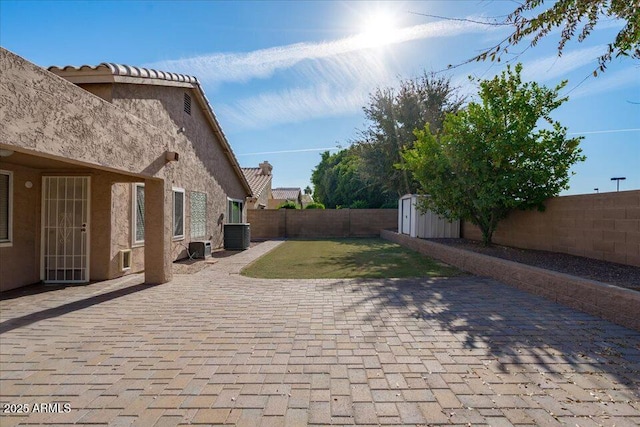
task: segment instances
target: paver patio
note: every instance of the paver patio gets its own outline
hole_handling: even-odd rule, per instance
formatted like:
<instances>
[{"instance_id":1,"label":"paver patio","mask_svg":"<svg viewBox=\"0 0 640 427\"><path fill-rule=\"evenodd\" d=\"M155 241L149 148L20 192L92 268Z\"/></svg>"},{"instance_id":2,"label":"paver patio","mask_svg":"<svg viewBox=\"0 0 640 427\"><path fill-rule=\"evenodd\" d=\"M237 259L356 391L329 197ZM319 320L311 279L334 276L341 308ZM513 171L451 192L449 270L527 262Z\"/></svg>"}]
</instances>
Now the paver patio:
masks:
<instances>
[{"instance_id":1,"label":"paver patio","mask_svg":"<svg viewBox=\"0 0 640 427\"><path fill-rule=\"evenodd\" d=\"M341 424L576 425L640 425L640 334L479 276L442 279L366 280L262 280L238 276L240 267L279 242L266 242L191 275L177 275L172 282L157 286L142 285L140 275L109 282L68 288L43 287L44 292L0 301L0 401L4 404L28 404L31 414L0 414L0 425L48 424L171 425L203 424L274 425ZM35 403L70 403L70 411L60 413L33 413Z\"/></svg>"}]
</instances>

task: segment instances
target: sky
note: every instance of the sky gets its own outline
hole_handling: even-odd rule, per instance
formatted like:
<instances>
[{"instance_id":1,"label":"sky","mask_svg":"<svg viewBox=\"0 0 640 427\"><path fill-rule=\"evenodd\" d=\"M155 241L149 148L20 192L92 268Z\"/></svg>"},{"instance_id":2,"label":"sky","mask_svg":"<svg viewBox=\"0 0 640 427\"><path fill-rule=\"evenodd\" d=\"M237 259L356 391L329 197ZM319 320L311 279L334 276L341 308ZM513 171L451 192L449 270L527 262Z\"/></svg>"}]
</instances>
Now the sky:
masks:
<instances>
[{"instance_id":1,"label":"sky","mask_svg":"<svg viewBox=\"0 0 640 427\"><path fill-rule=\"evenodd\" d=\"M306 187L323 151L348 147L367 125L363 109L375 88L397 86L399 79L415 78L426 72L437 72L449 78L462 94L476 101L477 85L467 78L488 79L504 70L503 63L475 62L449 69L448 65L458 65L508 36L508 28L482 25L456 18L483 21L501 19L516 6L516 2L480 0L389 2L304 1L300 2L128 1L0 1L0 45L42 67L113 62L197 76L242 167L255 167L266 159L273 165L273 187ZM523 77L553 88L564 79L569 81L561 93L570 99L551 115L568 129L569 136L584 136L580 145L587 160L573 167L570 187L562 195L617 191L612 177L627 177L620 184L620 190L640 189L640 61L627 58L616 58L598 78L590 76L607 44L613 41L622 23L604 19L583 43L569 42L561 58L557 56L558 31L552 33L533 48L515 47L506 59L523 62Z\"/></svg>"}]
</instances>

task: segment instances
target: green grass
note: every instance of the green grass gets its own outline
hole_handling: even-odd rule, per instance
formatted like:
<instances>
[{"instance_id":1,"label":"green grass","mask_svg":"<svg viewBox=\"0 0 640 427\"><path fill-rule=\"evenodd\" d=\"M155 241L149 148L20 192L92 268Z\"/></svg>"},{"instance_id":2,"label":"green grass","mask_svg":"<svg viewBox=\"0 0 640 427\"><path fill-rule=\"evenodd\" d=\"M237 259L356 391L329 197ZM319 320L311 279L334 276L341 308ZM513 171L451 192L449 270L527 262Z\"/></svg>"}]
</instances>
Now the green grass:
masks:
<instances>
[{"instance_id":1,"label":"green grass","mask_svg":"<svg viewBox=\"0 0 640 427\"><path fill-rule=\"evenodd\" d=\"M363 238L359 239L299 240L287 241L243 269L242 274L250 277L276 279L356 278L392 278L454 276L462 274L459 270L388 241L377 238Z\"/></svg>"}]
</instances>

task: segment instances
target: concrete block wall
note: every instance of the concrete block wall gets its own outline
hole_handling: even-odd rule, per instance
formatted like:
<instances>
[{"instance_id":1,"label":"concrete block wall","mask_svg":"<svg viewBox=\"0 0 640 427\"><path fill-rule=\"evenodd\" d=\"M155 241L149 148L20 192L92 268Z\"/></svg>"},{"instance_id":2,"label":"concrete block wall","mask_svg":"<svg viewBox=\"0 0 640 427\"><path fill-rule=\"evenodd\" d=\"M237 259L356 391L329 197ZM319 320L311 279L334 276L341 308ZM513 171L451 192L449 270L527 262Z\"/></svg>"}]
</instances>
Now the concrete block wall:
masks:
<instances>
[{"instance_id":1,"label":"concrete block wall","mask_svg":"<svg viewBox=\"0 0 640 427\"><path fill-rule=\"evenodd\" d=\"M282 209L278 210L266 209L264 210L248 210L248 221L251 225L251 239L287 238L326 238L379 236L381 229L397 229L397 209L352 209L298 210Z\"/></svg>"},{"instance_id":2,"label":"concrete block wall","mask_svg":"<svg viewBox=\"0 0 640 427\"><path fill-rule=\"evenodd\" d=\"M527 249L554 251L640 267L640 190L559 197L548 199L545 212L531 211L515 211L499 224L493 239L494 243ZM462 227L462 237L481 241L480 229L465 221Z\"/></svg>"}]
</instances>

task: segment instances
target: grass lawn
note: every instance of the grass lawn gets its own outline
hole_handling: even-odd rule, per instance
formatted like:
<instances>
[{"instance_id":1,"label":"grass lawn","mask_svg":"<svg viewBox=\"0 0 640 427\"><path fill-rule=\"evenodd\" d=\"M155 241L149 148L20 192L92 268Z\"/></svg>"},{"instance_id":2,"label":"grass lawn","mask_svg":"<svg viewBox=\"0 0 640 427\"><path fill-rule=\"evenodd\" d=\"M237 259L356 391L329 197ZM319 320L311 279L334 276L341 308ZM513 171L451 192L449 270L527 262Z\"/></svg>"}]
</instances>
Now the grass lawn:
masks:
<instances>
[{"instance_id":1,"label":"grass lawn","mask_svg":"<svg viewBox=\"0 0 640 427\"><path fill-rule=\"evenodd\" d=\"M429 258L391 242L378 238L362 238L358 239L298 240L289 240L243 269L242 274L249 277L262 278L312 279L317 278L391 278L453 276L463 274L460 270Z\"/></svg>"}]
</instances>

